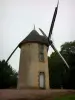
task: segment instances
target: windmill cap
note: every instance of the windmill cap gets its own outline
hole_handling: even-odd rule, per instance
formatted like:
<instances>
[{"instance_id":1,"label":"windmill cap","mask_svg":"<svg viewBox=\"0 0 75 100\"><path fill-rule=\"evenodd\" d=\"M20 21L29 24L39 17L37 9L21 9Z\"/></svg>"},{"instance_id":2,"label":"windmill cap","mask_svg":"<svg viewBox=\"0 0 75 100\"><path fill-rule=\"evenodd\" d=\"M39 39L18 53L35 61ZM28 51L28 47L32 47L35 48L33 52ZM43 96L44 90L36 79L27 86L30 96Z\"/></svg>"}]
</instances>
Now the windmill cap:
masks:
<instances>
[{"instance_id":1,"label":"windmill cap","mask_svg":"<svg viewBox=\"0 0 75 100\"><path fill-rule=\"evenodd\" d=\"M32 30L29 34L24 40L20 42L19 46L20 48L23 44L30 43L35 43L46 44L44 45L48 46L48 39L44 36L40 35L36 30Z\"/></svg>"}]
</instances>

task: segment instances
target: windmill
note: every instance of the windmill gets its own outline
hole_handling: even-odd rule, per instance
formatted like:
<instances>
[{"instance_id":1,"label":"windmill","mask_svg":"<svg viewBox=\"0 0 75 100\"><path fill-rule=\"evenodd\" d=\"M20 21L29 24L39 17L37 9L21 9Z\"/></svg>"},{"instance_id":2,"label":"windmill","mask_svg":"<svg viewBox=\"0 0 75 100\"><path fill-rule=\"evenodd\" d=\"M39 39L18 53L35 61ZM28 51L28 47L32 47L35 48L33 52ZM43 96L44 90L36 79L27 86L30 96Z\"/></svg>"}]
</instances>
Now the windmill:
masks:
<instances>
[{"instance_id":1,"label":"windmill","mask_svg":"<svg viewBox=\"0 0 75 100\"><path fill-rule=\"evenodd\" d=\"M44 36L48 39L48 42L49 46L51 46L53 49L59 56L67 67L68 69L69 67L69 66L65 59L64 58L58 51L54 45L52 40L51 39L52 32L53 30L56 17L58 9L59 1L60 0L58 0L57 7L56 5L55 10L53 15L53 19L52 20L50 29L48 37L46 35L44 31L40 28L39 29L43 35ZM17 46L10 55L6 61L7 63L9 61L12 56L19 46L19 43ZM49 47L48 47L48 48L49 48Z\"/></svg>"}]
</instances>

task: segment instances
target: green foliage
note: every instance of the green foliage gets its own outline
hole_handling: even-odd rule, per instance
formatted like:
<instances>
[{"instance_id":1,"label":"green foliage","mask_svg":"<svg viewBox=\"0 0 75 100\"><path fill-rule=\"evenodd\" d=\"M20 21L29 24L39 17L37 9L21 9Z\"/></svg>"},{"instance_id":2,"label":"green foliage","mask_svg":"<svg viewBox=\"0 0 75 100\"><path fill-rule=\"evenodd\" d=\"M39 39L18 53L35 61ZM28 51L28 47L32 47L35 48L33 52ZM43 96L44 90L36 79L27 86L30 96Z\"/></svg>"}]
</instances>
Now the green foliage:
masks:
<instances>
[{"instance_id":1,"label":"green foliage","mask_svg":"<svg viewBox=\"0 0 75 100\"><path fill-rule=\"evenodd\" d=\"M62 61L58 55L56 54L58 53L53 52L55 53L52 53L51 57L49 59L49 66L50 72L49 70L50 74L50 87L53 88L61 88L62 84L62 81L63 75L65 72L65 68L63 67L64 65Z\"/></svg>"},{"instance_id":2,"label":"green foliage","mask_svg":"<svg viewBox=\"0 0 75 100\"><path fill-rule=\"evenodd\" d=\"M71 42L67 42L62 45L61 46L61 52L68 54L69 53L75 54L75 41Z\"/></svg>"},{"instance_id":3,"label":"green foliage","mask_svg":"<svg viewBox=\"0 0 75 100\"><path fill-rule=\"evenodd\" d=\"M70 88L75 89L75 77L74 79L75 75L75 41L71 42L64 43L61 47L61 51L60 52L66 60L68 63L70 67L69 69L68 69L60 58L56 52L53 52L50 57L48 57L49 70L50 80L50 87L53 88L61 88L63 85L63 88Z\"/></svg>"},{"instance_id":4,"label":"green foliage","mask_svg":"<svg viewBox=\"0 0 75 100\"><path fill-rule=\"evenodd\" d=\"M67 96L58 97L60 98L56 98L53 100L75 100L75 95L65 95Z\"/></svg>"},{"instance_id":5,"label":"green foliage","mask_svg":"<svg viewBox=\"0 0 75 100\"><path fill-rule=\"evenodd\" d=\"M7 65L9 64L4 61L6 60L2 60L1 62L0 60L0 87L1 89L6 88L15 88L17 85L17 75L18 75L16 71L12 69L13 68L9 65Z\"/></svg>"}]
</instances>

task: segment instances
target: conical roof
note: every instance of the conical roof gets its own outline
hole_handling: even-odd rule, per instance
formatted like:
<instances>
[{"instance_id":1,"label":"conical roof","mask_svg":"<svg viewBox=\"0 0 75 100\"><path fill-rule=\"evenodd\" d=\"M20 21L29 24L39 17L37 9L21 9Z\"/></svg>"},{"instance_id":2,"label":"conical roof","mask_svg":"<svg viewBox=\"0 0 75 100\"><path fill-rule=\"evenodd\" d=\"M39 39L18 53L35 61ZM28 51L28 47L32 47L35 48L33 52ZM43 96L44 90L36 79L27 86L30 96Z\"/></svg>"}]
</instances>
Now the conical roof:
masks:
<instances>
[{"instance_id":1,"label":"conical roof","mask_svg":"<svg viewBox=\"0 0 75 100\"><path fill-rule=\"evenodd\" d=\"M40 35L36 30L32 30L26 38L21 42L20 41L19 48L22 44L29 43L39 43L44 44L48 46L48 39L44 36Z\"/></svg>"}]
</instances>

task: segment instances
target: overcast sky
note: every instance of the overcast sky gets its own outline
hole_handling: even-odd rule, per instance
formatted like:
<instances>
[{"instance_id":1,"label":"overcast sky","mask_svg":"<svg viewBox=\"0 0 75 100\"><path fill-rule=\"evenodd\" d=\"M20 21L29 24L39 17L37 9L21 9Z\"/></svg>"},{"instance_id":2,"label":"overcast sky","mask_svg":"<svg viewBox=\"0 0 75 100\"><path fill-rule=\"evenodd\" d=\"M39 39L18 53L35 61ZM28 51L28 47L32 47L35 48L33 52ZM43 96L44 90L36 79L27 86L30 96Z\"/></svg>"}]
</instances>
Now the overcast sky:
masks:
<instances>
[{"instance_id":1,"label":"overcast sky","mask_svg":"<svg viewBox=\"0 0 75 100\"><path fill-rule=\"evenodd\" d=\"M55 7L57 3L57 0L0 0L0 60L4 59L6 60L11 53L21 40L23 40L33 29L35 23L35 27L36 29L40 34L40 31L38 29L39 27L43 29L46 34L48 35L51 22ZM60 50L60 47L63 43L75 40L75 0L60 0L59 3L59 7L57 17L56 19L52 38L57 49ZM12 67L18 71L19 67L20 49L17 49L17 50L12 57L9 62L9 65L10 63ZM49 55L52 51L52 50L50 47L48 54Z\"/></svg>"}]
</instances>

